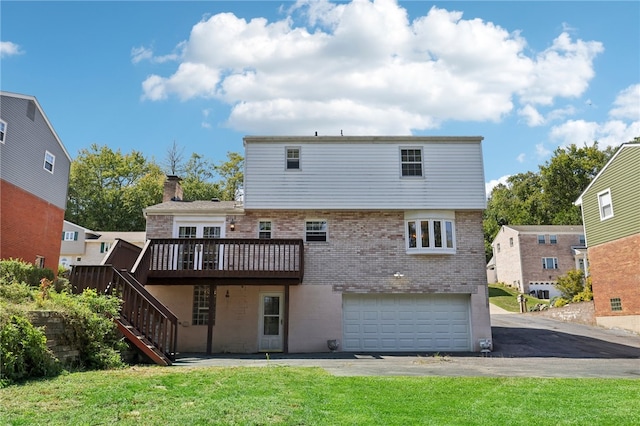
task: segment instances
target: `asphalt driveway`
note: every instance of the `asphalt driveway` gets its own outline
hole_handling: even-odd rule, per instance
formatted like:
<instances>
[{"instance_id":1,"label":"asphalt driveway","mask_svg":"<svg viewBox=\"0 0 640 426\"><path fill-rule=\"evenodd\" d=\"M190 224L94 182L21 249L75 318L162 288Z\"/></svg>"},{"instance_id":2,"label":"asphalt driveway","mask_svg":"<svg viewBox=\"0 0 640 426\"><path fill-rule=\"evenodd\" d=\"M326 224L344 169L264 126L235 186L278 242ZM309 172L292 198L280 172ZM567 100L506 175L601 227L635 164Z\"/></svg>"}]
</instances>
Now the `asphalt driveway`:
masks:
<instances>
[{"instance_id":1,"label":"asphalt driveway","mask_svg":"<svg viewBox=\"0 0 640 426\"><path fill-rule=\"evenodd\" d=\"M533 314L504 314L492 309L493 352L485 356L475 353L400 353L366 353L358 354L348 353L286 354L223 355L203 356L188 354L181 355L174 365L179 368L209 366L245 366L250 367L287 366L319 367L337 376L477 376L500 377L557 377L640 378L640 335L619 330L613 330L538 317Z\"/></svg>"}]
</instances>

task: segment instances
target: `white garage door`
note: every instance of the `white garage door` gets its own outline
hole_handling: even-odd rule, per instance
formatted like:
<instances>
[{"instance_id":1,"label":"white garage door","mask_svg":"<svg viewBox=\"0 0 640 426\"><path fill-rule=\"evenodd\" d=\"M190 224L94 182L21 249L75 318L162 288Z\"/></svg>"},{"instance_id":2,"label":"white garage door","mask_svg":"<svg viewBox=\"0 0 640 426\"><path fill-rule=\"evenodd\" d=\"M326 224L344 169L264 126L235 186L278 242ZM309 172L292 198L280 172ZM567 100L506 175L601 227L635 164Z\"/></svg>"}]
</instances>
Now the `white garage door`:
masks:
<instances>
[{"instance_id":1,"label":"white garage door","mask_svg":"<svg viewBox=\"0 0 640 426\"><path fill-rule=\"evenodd\" d=\"M343 335L342 350L347 351L379 351L383 352L406 351L471 351L469 311L470 295L383 295L343 294Z\"/></svg>"}]
</instances>

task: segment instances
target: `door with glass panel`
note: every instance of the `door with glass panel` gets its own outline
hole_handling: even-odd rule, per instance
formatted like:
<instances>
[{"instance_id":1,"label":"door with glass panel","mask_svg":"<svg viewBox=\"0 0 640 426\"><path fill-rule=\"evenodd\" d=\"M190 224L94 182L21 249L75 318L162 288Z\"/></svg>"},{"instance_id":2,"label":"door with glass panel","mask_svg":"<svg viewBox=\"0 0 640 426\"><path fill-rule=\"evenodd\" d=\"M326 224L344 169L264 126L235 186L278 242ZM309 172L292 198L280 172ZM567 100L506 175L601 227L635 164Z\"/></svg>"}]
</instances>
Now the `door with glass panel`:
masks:
<instances>
[{"instance_id":1,"label":"door with glass panel","mask_svg":"<svg viewBox=\"0 0 640 426\"><path fill-rule=\"evenodd\" d=\"M259 351L283 351L283 326L284 322L283 315L283 293L260 293L260 300Z\"/></svg>"},{"instance_id":2,"label":"door with glass panel","mask_svg":"<svg viewBox=\"0 0 640 426\"><path fill-rule=\"evenodd\" d=\"M176 269L193 270L204 270L218 269L220 256L220 245L215 240L221 238L222 225L179 225L177 228L177 237L183 239L208 239L212 240L202 243L194 243L184 242L178 246L177 260Z\"/></svg>"}]
</instances>

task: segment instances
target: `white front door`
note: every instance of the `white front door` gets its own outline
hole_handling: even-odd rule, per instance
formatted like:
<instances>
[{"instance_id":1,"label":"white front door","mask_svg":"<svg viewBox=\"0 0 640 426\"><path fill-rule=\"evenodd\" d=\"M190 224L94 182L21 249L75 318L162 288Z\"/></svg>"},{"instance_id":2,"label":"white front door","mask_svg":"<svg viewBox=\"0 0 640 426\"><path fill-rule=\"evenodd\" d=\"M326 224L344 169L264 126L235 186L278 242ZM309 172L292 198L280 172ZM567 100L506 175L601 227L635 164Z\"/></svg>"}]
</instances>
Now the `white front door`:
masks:
<instances>
[{"instance_id":1,"label":"white front door","mask_svg":"<svg viewBox=\"0 0 640 426\"><path fill-rule=\"evenodd\" d=\"M283 326L284 322L283 315L283 304L284 298L281 292L273 293L260 293L259 350L264 352L273 351L283 351Z\"/></svg>"}]
</instances>

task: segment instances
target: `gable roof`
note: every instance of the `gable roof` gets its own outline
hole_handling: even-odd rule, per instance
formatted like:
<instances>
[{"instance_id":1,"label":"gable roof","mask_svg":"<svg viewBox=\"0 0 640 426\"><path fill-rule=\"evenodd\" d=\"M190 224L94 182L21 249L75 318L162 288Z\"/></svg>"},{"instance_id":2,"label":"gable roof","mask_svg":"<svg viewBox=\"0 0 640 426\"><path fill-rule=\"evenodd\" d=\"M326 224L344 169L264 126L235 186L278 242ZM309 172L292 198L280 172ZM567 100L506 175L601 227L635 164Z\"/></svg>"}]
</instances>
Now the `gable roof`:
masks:
<instances>
[{"instance_id":1,"label":"gable roof","mask_svg":"<svg viewBox=\"0 0 640 426\"><path fill-rule=\"evenodd\" d=\"M5 96L20 99L29 100L34 102L40 113L44 119L47 125L54 136L59 145L69 161L70 161L71 163L72 159L58 135L49 120L37 99L35 96L21 94L3 91L0 91L0 96Z\"/></svg>"},{"instance_id":2,"label":"gable roof","mask_svg":"<svg viewBox=\"0 0 640 426\"><path fill-rule=\"evenodd\" d=\"M619 148L595 177L574 203L574 205L581 206L583 202L583 197L591 188L599 178L615 160L620 154L623 150L628 149L640 149L640 143L623 143Z\"/></svg>"}]
</instances>

